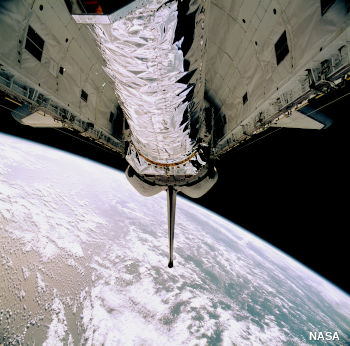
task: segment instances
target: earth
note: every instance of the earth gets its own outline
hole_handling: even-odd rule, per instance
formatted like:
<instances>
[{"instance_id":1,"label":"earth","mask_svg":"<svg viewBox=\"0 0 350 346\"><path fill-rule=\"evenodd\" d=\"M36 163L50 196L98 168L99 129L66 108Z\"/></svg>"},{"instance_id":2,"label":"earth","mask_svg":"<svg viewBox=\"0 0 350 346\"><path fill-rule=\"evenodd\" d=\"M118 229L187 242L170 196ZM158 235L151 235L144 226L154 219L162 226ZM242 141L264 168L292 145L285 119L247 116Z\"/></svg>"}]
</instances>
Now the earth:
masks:
<instances>
[{"instance_id":1,"label":"earth","mask_svg":"<svg viewBox=\"0 0 350 346\"><path fill-rule=\"evenodd\" d=\"M350 328L350 296L290 257L242 228L195 204L178 196L177 204L174 269L167 268L168 252L166 197L165 192L150 198L142 197L129 185L122 172L61 151L0 133L0 344L93 345L289 345L325 344L344 345L349 344ZM310 339L310 332L317 334L318 340Z\"/></svg>"}]
</instances>

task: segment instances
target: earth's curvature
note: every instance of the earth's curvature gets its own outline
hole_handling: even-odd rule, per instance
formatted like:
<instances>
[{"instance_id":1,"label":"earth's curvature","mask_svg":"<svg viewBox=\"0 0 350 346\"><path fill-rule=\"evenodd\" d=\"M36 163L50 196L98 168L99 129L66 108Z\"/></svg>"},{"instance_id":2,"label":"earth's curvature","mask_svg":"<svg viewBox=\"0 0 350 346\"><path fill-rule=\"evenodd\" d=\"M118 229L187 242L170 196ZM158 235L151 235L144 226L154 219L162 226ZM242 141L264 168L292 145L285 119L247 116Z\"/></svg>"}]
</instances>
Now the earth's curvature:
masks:
<instances>
[{"instance_id":1,"label":"earth's curvature","mask_svg":"<svg viewBox=\"0 0 350 346\"><path fill-rule=\"evenodd\" d=\"M167 267L168 246L165 193L149 198L142 197L130 186L121 172L63 152L0 133L0 344L20 343L54 345L64 344L109 345L277 345L330 344L345 345L349 342L350 328L350 297L336 287L281 252L234 224L182 198L178 198L175 240L175 265L172 270ZM325 340L309 340L310 332L323 336ZM332 335L332 340L326 340L327 335Z\"/></svg>"}]
</instances>

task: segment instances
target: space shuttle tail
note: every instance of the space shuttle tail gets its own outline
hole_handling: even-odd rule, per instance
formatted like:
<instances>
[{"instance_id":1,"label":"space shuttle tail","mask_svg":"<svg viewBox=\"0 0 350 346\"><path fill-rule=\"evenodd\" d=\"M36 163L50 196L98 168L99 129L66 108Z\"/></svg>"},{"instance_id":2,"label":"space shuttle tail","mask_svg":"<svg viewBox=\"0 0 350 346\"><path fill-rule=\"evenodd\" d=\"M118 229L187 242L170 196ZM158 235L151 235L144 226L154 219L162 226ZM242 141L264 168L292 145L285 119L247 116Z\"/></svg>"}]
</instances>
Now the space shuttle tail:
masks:
<instances>
[{"instance_id":1,"label":"space shuttle tail","mask_svg":"<svg viewBox=\"0 0 350 346\"><path fill-rule=\"evenodd\" d=\"M175 219L176 203L176 191L173 186L168 186L167 193L167 197L168 219L168 226L169 248L169 260L168 267L171 268L173 267L173 258L174 236Z\"/></svg>"}]
</instances>

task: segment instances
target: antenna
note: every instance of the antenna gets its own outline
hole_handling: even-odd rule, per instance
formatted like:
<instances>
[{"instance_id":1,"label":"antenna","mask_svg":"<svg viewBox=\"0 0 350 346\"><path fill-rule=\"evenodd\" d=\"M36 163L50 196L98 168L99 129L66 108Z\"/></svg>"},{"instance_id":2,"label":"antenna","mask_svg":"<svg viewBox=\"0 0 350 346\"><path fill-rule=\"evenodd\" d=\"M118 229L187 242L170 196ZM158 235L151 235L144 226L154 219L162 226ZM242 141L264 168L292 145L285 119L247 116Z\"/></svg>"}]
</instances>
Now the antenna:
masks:
<instances>
[{"instance_id":1,"label":"antenna","mask_svg":"<svg viewBox=\"0 0 350 346\"><path fill-rule=\"evenodd\" d=\"M175 219L176 203L176 191L173 186L168 186L167 193L167 198L168 220L168 227L169 249L169 260L168 267L171 268L173 267L173 257L174 235Z\"/></svg>"}]
</instances>

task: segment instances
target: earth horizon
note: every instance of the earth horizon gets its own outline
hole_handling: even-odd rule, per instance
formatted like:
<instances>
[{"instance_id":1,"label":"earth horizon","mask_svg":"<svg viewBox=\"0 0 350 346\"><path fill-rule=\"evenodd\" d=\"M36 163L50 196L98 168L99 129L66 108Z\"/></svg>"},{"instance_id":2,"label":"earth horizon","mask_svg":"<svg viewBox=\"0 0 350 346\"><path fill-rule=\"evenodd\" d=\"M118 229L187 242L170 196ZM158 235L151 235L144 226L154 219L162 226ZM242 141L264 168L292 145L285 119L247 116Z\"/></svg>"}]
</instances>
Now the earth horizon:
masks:
<instances>
[{"instance_id":1,"label":"earth horizon","mask_svg":"<svg viewBox=\"0 0 350 346\"><path fill-rule=\"evenodd\" d=\"M89 345L292 345L345 345L350 343L350 296L294 259L235 224L183 198L178 197L175 235L174 268L167 268L168 246L165 192L150 198L141 197L128 183L122 172L56 149L0 133L0 302L0 344Z\"/></svg>"}]
</instances>

